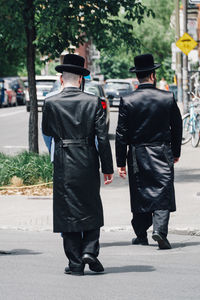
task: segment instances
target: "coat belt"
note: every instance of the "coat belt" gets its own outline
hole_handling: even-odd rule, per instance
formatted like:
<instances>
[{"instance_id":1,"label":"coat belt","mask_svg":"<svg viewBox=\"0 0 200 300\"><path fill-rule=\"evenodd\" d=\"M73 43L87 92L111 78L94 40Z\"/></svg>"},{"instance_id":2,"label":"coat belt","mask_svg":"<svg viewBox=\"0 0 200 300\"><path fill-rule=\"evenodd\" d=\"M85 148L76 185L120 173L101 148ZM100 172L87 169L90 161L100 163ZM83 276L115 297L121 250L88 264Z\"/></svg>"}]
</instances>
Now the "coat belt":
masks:
<instances>
[{"instance_id":1,"label":"coat belt","mask_svg":"<svg viewBox=\"0 0 200 300\"><path fill-rule=\"evenodd\" d=\"M88 146L92 146L94 145L94 141L93 143L89 138L84 138L82 139L61 139L61 147L63 147L64 148L69 146L70 145L79 146L84 145Z\"/></svg>"}]
</instances>

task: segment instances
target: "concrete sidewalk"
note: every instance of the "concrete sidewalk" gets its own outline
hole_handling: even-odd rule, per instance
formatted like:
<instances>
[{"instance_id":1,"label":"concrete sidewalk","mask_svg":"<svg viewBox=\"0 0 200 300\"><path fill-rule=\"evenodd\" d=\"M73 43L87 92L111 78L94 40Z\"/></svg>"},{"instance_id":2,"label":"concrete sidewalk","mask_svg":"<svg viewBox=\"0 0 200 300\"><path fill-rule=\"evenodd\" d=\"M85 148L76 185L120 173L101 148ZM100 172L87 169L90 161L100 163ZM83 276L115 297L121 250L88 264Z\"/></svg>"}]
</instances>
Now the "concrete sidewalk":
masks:
<instances>
[{"instance_id":1,"label":"concrete sidewalk","mask_svg":"<svg viewBox=\"0 0 200 300\"><path fill-rule=\"evenodd\" d=\"M176 164L175 169L175 183L176 195L177 211L171 215L169 227L169 231L174 233L193 234L200 235L200 154L199 148L192 148L190 144L183 146L182 153L182 157L179 163ZM52 230L52 197L33 197L19 196L0 196L0 229L14 229L38 231ZM128 179L124 180L118 177L117 172L115 172L115 178L113 184L108 186L102 186L101 192L104 208L105 222L104 231L132 230L130 222L131 218L129 199Z\"/></svg>"}]
</instances>

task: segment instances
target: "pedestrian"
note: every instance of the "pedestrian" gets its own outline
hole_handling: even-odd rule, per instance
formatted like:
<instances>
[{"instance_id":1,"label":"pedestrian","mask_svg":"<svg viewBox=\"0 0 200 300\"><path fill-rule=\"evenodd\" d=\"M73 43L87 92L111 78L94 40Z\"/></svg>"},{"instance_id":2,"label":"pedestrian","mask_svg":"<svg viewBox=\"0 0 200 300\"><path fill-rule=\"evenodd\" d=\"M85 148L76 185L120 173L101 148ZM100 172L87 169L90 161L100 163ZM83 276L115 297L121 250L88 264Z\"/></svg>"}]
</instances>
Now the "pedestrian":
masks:
<instances>
[{"instance_id":1,"label":"pedestrian","mask_svg":"<svg viewBox=\"0 0 200 300\"><path fill-rule=\"evenodd\" d=\"M97 258L99 251L99 241L100 229L103 225L103 213L100 192L99 156L100 158L102 171L104 175L104 183L107 184L111 183L113 178L113 169L112 156L106 126L106 121L100 100L95 96L82 92L80 87L83 76L87 76L90 72L84 66L85 59L79 55L71 54L65 55L63 64L56 66L55 70L63 74L60 76L61 82L64 87L61 92L46 99L44 107L42 125L42 130L45 135L53 137L55 142L53 185L53 227L54 232L62 232L64 250L70 264L65 269L65 274L78 275L84 275L84 270L85 264L89 264L90 270L101 273L104 269L101 263ZM95 146L95 136L97 137L98 143L98 152Z\"/></svg>"},{"instance_id":2,"label":"pedestrian","mask_svg":"<svg viewBox=\"0 0 200 300\"><path fill-rule=\"evenodd\" d=\"M163 76L159 82L159 89L164 90L170 91L169 90L169 86L167 82Z\"/></svg>"},{"instance_id":3,"label":"pedestrian","mask_svg":"<svg viewBox=\"0 0 200 300\"><path fill-rule=\"evenodd\" d=\"M156 78L155 69L159 68L161 64L155 64L152 54L145 54L134 57L135 66L129 70L135 72L140 84L137 90L122 99L120 104L118 124L116 134L116 156L119 175L123 178L126 176L126 157L127 159L130 191L131 209L133 215L132 222L132 226L137 237L132 240L132 244L148 245L147 232L148 228L153 224L153 231L152 238L157 241L160 249L168 249L172 248L167 238L170 213L176 210L174 188L174 164L179 160L181 147L182 131L182 122L180 112L171 92L163 91L156 88ZM127 154L127 145L129 148Z\"/></svg>"}]
</instances>

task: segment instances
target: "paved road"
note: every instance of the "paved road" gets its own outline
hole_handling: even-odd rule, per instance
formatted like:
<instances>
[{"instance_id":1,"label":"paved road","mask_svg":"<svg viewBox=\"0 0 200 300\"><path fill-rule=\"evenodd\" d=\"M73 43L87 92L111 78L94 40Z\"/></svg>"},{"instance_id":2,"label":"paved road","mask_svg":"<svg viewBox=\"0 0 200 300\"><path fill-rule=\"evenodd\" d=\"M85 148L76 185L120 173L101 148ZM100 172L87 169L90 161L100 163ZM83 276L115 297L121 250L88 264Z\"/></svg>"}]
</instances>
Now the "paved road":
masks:
<instances>
[{"instance_id":1,"label":"paved road","mask_svg":"<svg viewBox=\"0 0 200 300\"><path fill-rule=\"evenodd\" d=\"M156 244L150 239L150 246L133 246L129 243L133 235L129 232L103 232L101 238L101 245L100 258L105 268L105 274L100 275L96 275L86 268L85 277L80 277L72 276L63 274L63 270L67 263L63 252L61 236L47 232L0 231L0 249L2 253L0 257L1 262L0 267L0 300L64 300L68 299L75 300L154 300L200 300L200 273L199 269L200 261L200 237L177 235L169 235L173 248L172 250L159 250Z\"/></svg>"},{"instance_id":2,"label":"paved road","mask_svg":"<svg viewBox=\"0 0 200 300\"><path fill-rule=\"evenodd\" d=\"M0 132L1 136L0 143L0 152L11 154L15 154L24 150L28 150L28 133L29 115L26 111L25 106L20 106L18 107L6 108L0 109ZM115 133L118 115L118 108L112 108L110 114L110 130L109 132L112 136L113 139L113 135ZM39 139L39 145L40 153L47 152L41 133L41 120L42 114L40 111L38 115Z\"/></svg>"}]
</instances>

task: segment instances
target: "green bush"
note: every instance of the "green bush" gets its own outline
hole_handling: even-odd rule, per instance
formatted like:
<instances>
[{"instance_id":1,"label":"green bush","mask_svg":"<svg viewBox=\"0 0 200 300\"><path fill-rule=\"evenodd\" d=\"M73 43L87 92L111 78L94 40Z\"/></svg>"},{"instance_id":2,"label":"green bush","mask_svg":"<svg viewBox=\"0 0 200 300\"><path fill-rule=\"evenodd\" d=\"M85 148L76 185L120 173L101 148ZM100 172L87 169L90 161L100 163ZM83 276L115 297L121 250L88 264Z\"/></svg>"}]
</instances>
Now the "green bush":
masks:
<instances>
[{"instance_id":1,"label":"green bush","mask_svg":"<svg viewBox=\"0 0 200 300\"><path fill-rule=\"evenodd\" d=\"M15 156L10 156L0 153L0 186L9 185L11 180L13 176L17 176L17 177L22 179L25 185L31 185L39 183L48 182L52 181L52 172L53 167L48 154L40 155L34 153L24 152Z\"/></svg>"}]
</instances>

